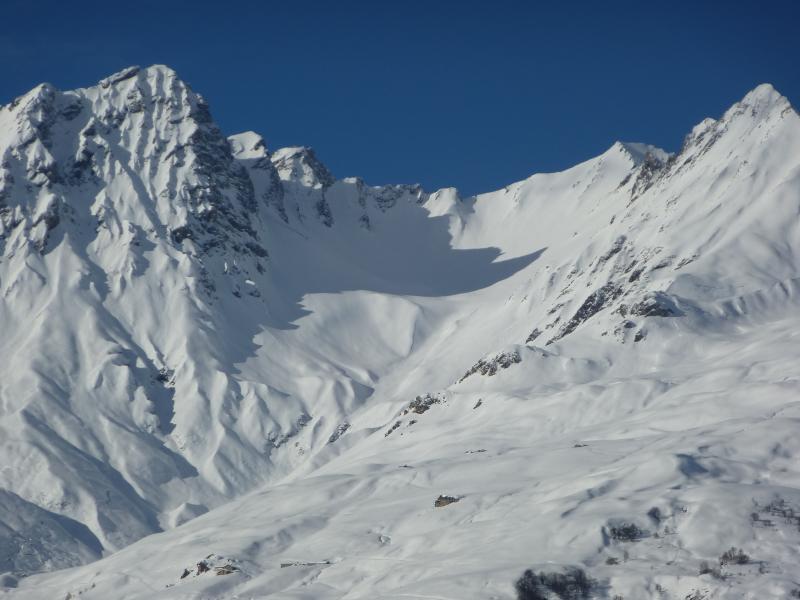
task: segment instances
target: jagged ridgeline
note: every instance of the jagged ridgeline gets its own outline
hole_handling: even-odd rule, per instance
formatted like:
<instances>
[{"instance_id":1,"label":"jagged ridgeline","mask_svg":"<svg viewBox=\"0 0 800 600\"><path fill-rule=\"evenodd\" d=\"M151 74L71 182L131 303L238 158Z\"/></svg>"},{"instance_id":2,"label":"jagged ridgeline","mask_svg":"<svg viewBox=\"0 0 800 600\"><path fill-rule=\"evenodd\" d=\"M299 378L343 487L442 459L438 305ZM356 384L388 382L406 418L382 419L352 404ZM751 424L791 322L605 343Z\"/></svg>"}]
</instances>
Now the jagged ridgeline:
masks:
<instances>
[{"instance_id":1,"label":"jagged ridgeline","mask_svg":"<svg viewBox=\"0 0 800 600\"><path fill-rule=\"evenodd\" d=\"M126 69L88 88L62 92L45 83L0 109L0 584L8 598L354 597L521 598L787 598L796 592L798 485L796 338L800 289L800 116L772 86L758 86L721 116L696 125L675 153L638 143L616 143L600 155L561 173L539 174L490 193L464 198L453 188L427 192L417 185L372 186L357 178L337 179L310 147L271 149L259 133L222 134L203 98L166 66Z\"/></svg>"}]
</instances>

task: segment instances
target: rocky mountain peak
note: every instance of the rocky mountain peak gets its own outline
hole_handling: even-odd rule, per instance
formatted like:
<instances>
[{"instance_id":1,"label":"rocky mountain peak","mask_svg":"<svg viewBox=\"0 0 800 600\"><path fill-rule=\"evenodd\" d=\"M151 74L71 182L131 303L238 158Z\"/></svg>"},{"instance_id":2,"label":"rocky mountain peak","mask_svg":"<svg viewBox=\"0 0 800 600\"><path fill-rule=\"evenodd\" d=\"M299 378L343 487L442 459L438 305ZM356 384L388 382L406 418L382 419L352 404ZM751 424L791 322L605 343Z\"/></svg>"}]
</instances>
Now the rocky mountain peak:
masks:
<instances>
[{"instance_id":1,"label":"rocky mountain peak","mask_svg":"<svg viewBox=\"0 0 800 600\"><path fill-rule=\"evenodd\" d=\"M276 150L272 156L272 160L282 180L296 182L303 186L313 188L322 188L329 187L336 180L327 168L317 157L313 149L309 147L287 147Z\"/></svg>"},{"instance_id":2,"label":"rocky mountain peak","mask_svg":"<svg viewBox=\"0 0 800 600\"><path fill-rule=\"evenodd\" d=\"M633 161L636 166L649 162L663 164L669 160L671 153L653 145L642 143L617 141L613 146L628 155Z\"/></svg>"},{"instance_id":3,"label":"rocky mountain peak","mask_svg":"<svg viewBox=\"0 0 800 600\"><path fill-rule=\"evenodd\" d=\"M31 241L43 251L54 228L108 223L112 215L182 248L185 241L204 253L231 250L260 257L266 256L253 222L257 217L255 191L246 169L233 158L230 144L213 121L206 101L167 67L157 65L147 68L131 67L104 79L95 86L62 93L45 83L13 102L0 116L0 202L5 211L0 216L0 236L15 240L11 247Z\"/></svg>"},{"instance_id":4,"label":"rocky mountain peak","mask_svg":"<svg viewBox=\"0 0 800 600\"><path fill-rule=\"evenodd\" d=\"M228 137L234 156L238 159L248 160L264 158L269 158L269 154L265 140L261 135L251 131L236 134Z\"/></svg>"},{"instance_id":5,"label":"rocky mountain peak","mask_svg":"<svg viewBox=\"0 0 800 600\"><path fill-rule=\"evenodd\" d=\"M365 596L508 597L514 576L530 566L583 565L602 596L647 597L659 585L674 598L721 586L761 598L766 588L788 598L798 542L797 437L796 315L800 299L797 198L800 123L769 87L759 87L718 120L704 120L675 157L647 144L617 142L603 154L559 173L544 173L468 199L449 188L430 195L417 185L370 186L357 177L337 181L309 147L270 149L256 132L223 137L202 97L166 67L128 68L89 88L62 92L44 83L0 111L0 462L0 577L1 595L28 599L207 596L233 597L256 593L337 598L357 590ZM736 543L759 538L755 562L711 579L697 569ZM30 574L101 558L100 562L65 573ZM485 550L478 569L463 560L478 545ZM565 583L546 572L536 580Z\"/></svg>"},{"instance_id":6,"label":"rocky mountain peak","mask_svg":"<svg viewBox=\"0 0 800 600\"><path fill-rule=\"evenodd\" d=\"M745 95L743 99L732 107L731 111L736 111L740 108L750 108L752 116L763 116L774 110L781 111L791 106L787 98L780 93L771 83L764 83L759 85Z\"/></svg>"}]
</instances>

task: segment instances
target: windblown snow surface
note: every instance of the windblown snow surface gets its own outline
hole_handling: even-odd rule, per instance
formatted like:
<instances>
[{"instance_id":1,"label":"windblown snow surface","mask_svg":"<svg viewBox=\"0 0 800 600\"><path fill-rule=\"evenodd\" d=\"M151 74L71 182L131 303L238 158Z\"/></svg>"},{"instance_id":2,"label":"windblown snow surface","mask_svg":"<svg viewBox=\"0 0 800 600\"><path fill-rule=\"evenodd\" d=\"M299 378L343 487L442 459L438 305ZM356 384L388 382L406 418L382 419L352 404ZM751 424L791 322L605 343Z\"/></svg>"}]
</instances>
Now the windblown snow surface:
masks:
<instances>
[{"instance_id":1,"label":"windblown snow surface","mask_svg":"<svg viewBox=\"0 0 800 600\"><path fill-rule=\"evenodd\" d=\"M269 149L255 132L224 138L202 99L165 66L127 69L89 88L63 92L44 84L0 109L0 587L0 598L54 600L289 598L293 599L645 599L790 598L800 582L800 116L770 85L760 85L718 119L697 124L675 155L644 144L616 143L603 154L561 173L538 174L498 191L464 199L452 188L429 193L416 186L371 187L358 178L336 180L310 148Z\"/></svg>"}]
</instances>

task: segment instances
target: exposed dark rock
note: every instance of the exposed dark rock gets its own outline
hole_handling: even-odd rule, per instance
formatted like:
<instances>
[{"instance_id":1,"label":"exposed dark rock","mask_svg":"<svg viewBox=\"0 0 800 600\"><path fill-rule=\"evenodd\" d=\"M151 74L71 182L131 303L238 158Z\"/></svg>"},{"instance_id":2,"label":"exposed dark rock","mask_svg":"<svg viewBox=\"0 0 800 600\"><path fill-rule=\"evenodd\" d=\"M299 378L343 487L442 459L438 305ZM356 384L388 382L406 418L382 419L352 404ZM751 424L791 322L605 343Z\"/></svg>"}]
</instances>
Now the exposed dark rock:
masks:
<instances>
[{"instance_id":1,"label":"exposed dark rock","mask_svg":"<svg viewBox=\"0 0 800 600\"><path fill-rule=\"evenodd\" d=\"M350 425L347 421L338 425L336 429L331 435L328 441L329 444L335 443L341 436L345 434L350 427Z\"/></svg>"},{"instance_id":2,"label":"exposed dark rock","mask_svg":"<svg viewBox=\"0 0 800 600\"><path fill-rule=\"evenodd\" d=\"M443 507L456 502L460 501L461 497L456 497L444 495L440 495L434 502L434 507L438 508Z\"/></svg>"},{"instance_id":3,"label":"exposed dark rock","mask_svg":"<svg viewBox=\"0 0 800 600\"><path fill-rule=\"evenodd\" d=\"M644 269L642 268L637 268L632 272L628 279L629 282L634 282L638 280L644 271Z\"/></svg>"},{"instance_id":4,"label":"exposed dark rock","mask_svg":"<svg viewBox=\"0 0 800 600\"><path fill-rule=\"evenodd\" d=\"M651 152L647 152L641 165L636 179L632 187L631 191L634 198L644 192L652 186L665 164Z\"/></svg>"},{"instance_id":5,"label":"exposed dark rock","mask_svg":"<svg viewBox=\"0 0 800 600\"><path fill-rule=\"evenodd\" d=\"M239 571L239 568L231 564L227 564L219 567L215 567L215 575L219 576L222 575L227 575L232 574Z\"/></svg>"},{"instance_id":6,"label":"exposed dark rock","mask_svg":"<svg viewBox=\"0 0 800 600\"><path fill-rule=\"evenodd\" d=\"M293 180L300 180L304 169L311 174L312 186L325 189L331 186L335 181L334 176L318 158L312 147L298 147L297 148L287 149L272 156L272 161L278 171L285 174L284 177L288 177Z\"/></svg>"},{"instance_id":7,"label":"exposed dark rock","mask_svg":"<svg viewBox=\"0 0 800 600\"><path fill-rule=\"evenodd\" d=\"M439 404L444 400L444 396L442 394L432 393L434 394L428 393L422 396L417 396L414 401L412 401L404 412L404 414L408 413L409 411L417 414L423 414L435 404Z\"/></svg>"},{"instance_id":8,"label":"exposed dark rock","mask_svg":"<svg viewBox=\"0 0 800 600\"><path fill-rule=\"evenodd\" d=\"M195 121L201 124L209 124L213 122L209 106L205 100L201 95L197 94L196 96L197 102L191 106L190 115Z\"/></svg>"},{"instance_id":9,"label":"exposed dark rock","mask_svg":"<svg viewBox=\"0 0 800 600\"><path fill-rule=\"evenodd\" d=\"M683 315L672 298L663 292L655 292L649 294L639 302L630 306L628 310L630 315L646 317L652 316L659 317L675 317Z\"/></svg>"},{"instance_id":10,"label":"exposed dark rock","mask_svg":"<svg viewBox=\"0 0 800 600\"><path fill-rule=\"evenodd\" d=\"M598 259L598 264L601 265L606 262L622 250L626 241L626 237L623 235L618 237L612 245L610 249Z\"/></svg>"},{"instance_id":11,"label":"exposed dark rock","mask_svg":"<svg viewBox=\"0 0 800 600\"><path fill-rule=\"evenodd\" d=\"M217 576L222 575L229 575L241 571L240 567L236 566L237 559L228 558L212 553L207 556L192 567L184 569L180 577L181 580L191 576L196 577L208 573L212 573Z\"/></svg>"},{"instance_id":12,"label":"exposed dark rock","mask_svg":"<svg viewBox=\"0 0 800 600\"><path fill-rule=\"evenodd\" d=\"M395 422L385 434L385 437L387 437L393 432L400 427L401 423L399 420Z\"/></svg>"},{"instance_id":13,"label":"exposed dark rock","mask_svg":"<svg viewBox=\"0 0 800 600\"><path fill-rule=\"evenodd\" d=\"M184 225L173 229L170 231L170 235L173 241L176 245L180 245L185 239L192 239L193 233L190 227Z\"/></svg>"},{"instance_id":14,"label":"exposed dark rock","mask_svg":"<svg viewBox=\"0 0 800 600\"><path fill-rule=\"evenodd\" d=\"M262 258L266 258L269 256L267 250L262 247L261 245L254 242L246 242L245 245L251 252L253 254L257 256Z\"/></svg>"},{"instance_id":15,"label":"exposed dark rock","mask_svg":"<svg viewBox=\"0 0 800 600\"><path fill-rule=\"evenodd\" d=\"M476 373L486 376L493 376L501 369L506 369L515 364L520 363L522 359L518 351L501 353L488 360L482 359L466 372L459 381L459 383Z\"/></svg>"},{"instance_id":16,"label":"exposed dark rock","mask_svg":"<svg viewBox=\"0 0 800 600\"><path fill-rule=\"evenodd\" d=\"M303 413L298 416L290 430L281 435L274 432L269 433L268 439L272 444L274 448L279 448L291 439L299 434L305 426L312 421L312 417L306 413Z\"/></svg>"},{"instance_id":17,"label":"exposed dark rock","mask_svg":"<svg viewBox=\"0 0 800 600\"><path fill-rule=\"evenodd\" d=\"M380 210L384 212L394 206L399 199L405 195L415 196L419 200L424 197L420 185L392 185L376 189L376 194L374 198L375 203Z\"/></svg>"},{"instance_id":18,"label":"exposed dark rock","mask_svg":"<svg viewBox=\"0 0 800 600\"><path fill-rule=\"evenodd\" d=\"M99 83L101 87L106 88L110 87L110 86L133 77L137 75L140 70L140 66L131 66L100 81Z\"/></svg>"},{"instance_id":19,"label":"exposed dark rock","mask_svg":"<svg viewBox=\"0 0 800 600\"><path fill-rule=\"evenodd\" d=\"M535 328L528 336L526 339L526 343L530 343L534 341L540 336L542 332L539 328Z\"/></svg>"},{"instance_id":20,"label":"exposed dark rock","mask_svg":"<svg viewBox=\"0 0 800 600\"><path fill-rule=\"evenodd\" d=\"M327 227L331 227L333 224L333 216L330 207L325 198L324 193L316 203L315 208L316 208L318 217L323 224Z\"/></svg>"},{"instance_id":21,"label":"exposed dark rock","mask_svg":"<svg viewBox=\"0 0 800 600\"><path fill-rule=\"evenodd\" d=\"M129 113L132 114L140 113L144 111L144 100L140 90L135 89L128 93L126 100L126 107Z\"/></svg>"},{"instance_id":22,"label":"exposed dark rock","mask_svg":"<svg viewBox=\"0 0 800 600\"><path fill-rule=\"evenodd\" d=\"M600 311L605 308L620 296L623 292L622 287L614 283L609 282L589 295L570 320L562 326L560 330L547 344L553 343L571 333L579 326Z\"/></svg>"},{"instance_id":23,"label":"exposed dark rock","mask_svg":"<svg viewBox=\"0 0 800 600\"><path fill-rule=\"evenodd\" d=\"M75 119L83 110L83 106L81 102L76 98L74 101L69 103L62 107L60 114L61 117L68 121Z\"/></svg>"},{"instance_id":24,"label":"exposed dark rock","mask_svg":"<svg viewBox=\"0 0 800 600\"><path fill-rule=\"evenodd\" d=\"M661 260L656 265L652 267L651 271L659 270L671 266L674 260L675 256L668 256Z\"/></svg>"},{"instance_id":25,"label":"exposed dark rock","mask_svg":"<svg viewBox=\"0 0 800 600\"><path fill-rule=\"evenodd\" d=\"M331 560L324 560L326 561L310 562L300 561L296 561L281 563L280 566L282 568L297 567L316 566L328 565L333 564Z\"/></svg>"}]
</instances>

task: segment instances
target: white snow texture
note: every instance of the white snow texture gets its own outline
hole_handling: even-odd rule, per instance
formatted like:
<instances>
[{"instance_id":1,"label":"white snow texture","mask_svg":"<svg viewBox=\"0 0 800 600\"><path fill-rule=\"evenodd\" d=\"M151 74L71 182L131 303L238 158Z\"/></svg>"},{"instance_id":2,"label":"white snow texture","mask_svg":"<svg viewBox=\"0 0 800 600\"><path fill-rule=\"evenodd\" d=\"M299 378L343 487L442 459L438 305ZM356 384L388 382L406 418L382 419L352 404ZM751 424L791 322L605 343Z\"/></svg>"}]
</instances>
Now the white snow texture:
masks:
<instances>
[{"instance_id":1,"label":"white snow texture","mask_svg":"<svg viewBox=\"0 0 800 600\"><path fill-rule=\"evenodd\" d=\"M266 598L332 600L599 598L651 599L788 598L800 587L800 337L800 116L772 86L760 85L717 120L707 119L693 129L676 155L639 143L616 143L601 155L560 173L539 174L495 192L462 199L454 188L429 193L415 185L370 186L356 178L336 179L309 147L269 150L258 133L223 137L203 99L166 67L129 68L89 88L62 92L44 83L0 111L0 598L55 600ZM558 588L556 574L585 572L587 585Z\"/></svg>"}]
</instances>

